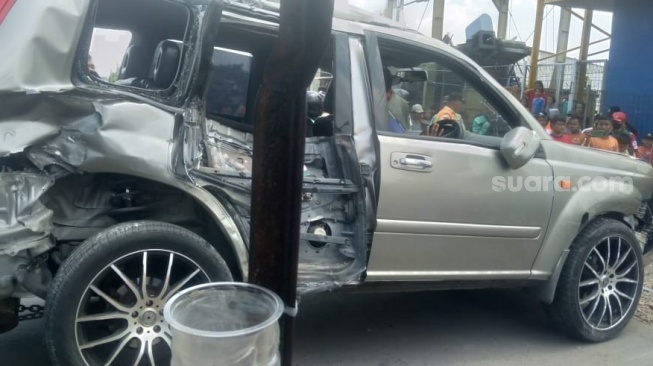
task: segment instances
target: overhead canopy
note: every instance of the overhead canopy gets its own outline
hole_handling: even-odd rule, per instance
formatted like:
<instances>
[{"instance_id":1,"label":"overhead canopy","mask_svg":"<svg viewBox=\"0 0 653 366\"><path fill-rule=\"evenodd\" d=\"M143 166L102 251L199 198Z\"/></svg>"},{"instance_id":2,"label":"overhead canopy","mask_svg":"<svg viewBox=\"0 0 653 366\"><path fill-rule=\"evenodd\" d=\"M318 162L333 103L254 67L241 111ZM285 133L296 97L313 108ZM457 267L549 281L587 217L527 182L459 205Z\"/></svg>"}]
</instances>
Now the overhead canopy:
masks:
<instances>
[{"instance_id":1,"label":"overhead canopy","mask_svg":"<svg viewBox=\"0 0 653 366\"><path fill-rule=\"evenodd\" d=\"M570 8L578 8L591 9L601 11L613 12L617 3L617 0L545 0L545 3L548 4L557 5ZM619 2L624 2L631 1L633 0L619 0Z\"/></svg>"}]
</instances>

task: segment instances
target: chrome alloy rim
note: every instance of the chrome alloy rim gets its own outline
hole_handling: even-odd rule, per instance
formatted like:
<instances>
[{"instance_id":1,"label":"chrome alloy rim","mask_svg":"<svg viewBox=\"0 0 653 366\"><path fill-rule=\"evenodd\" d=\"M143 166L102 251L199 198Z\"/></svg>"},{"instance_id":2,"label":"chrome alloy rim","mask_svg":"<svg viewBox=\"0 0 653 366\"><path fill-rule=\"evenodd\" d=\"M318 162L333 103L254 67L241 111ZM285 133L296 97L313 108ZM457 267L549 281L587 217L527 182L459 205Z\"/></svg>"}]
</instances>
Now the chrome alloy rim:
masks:
<instances>
[{"instance_id":1,"label":"chrome alloy rim","mask_svg":"<svg viewBox=\"0 0 653 366\"><path fill-rule=\"evenodd\" d=\"M77 347L86 364L91 365L169 365L171 355L171 338L168 325L163 316L163 310L166 302L176 293L185 288L199 284L209 282L209 277L196 262L182 255L168 250L153 249L133 252L116 260L99 272L86 288L77 308L75 330Z\"/></svg>"},{"instance_id":2,"label":"chrome alloy rim","mask_svg":"<svg viewBox=\"0 0 653 366\"><path fill-rule=\"evenodd\" d=\"M622 237L614 236L605 238L591 250L584 264L579 282L578 295L580 309L584 319L588 325L594 329L603 331L611 329L620 324L634 305L640 281L639 263L632 243Z\"/></svg>"}]
</instances>

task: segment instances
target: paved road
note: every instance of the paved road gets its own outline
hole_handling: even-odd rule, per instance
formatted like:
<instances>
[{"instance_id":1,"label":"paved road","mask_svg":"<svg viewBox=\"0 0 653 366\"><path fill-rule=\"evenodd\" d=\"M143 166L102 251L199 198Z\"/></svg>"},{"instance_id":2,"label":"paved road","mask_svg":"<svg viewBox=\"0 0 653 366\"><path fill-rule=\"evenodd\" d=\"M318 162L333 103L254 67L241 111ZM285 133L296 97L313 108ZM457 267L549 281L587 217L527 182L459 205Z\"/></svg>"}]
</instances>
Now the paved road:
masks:
<instances>
[{"instance_id":1,"label":"paved road","mask_svg":"<svg viewBox=\"0 0 653 366\"><path fill-rule=\"evenodd\" d=\"M307 299L301 304L297 327L295 366L344 366L463 365L504 366L543 365L640 366L653 365L653 328L634 320L617 340L600 344L582 344L563 337L550 327L537 303L530 298L516 291L468 291L401 294L320 294ZM40 319L22 324L14 331L0 336L0 364L11 366L49 366L42 338L43 323Z\"/></svg>"}]
</instances>

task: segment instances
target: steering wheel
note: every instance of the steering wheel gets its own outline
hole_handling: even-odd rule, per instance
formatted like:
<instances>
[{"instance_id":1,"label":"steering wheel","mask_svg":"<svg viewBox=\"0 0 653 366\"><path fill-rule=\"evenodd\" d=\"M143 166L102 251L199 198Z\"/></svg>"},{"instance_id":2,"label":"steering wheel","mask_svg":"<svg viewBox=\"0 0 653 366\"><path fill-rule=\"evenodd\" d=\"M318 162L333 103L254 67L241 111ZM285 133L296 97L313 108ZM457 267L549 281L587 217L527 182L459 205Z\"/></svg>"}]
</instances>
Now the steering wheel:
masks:
<instances>
[{"instance_id":1,"label":"steering wheel","mask_svg":"<svg viewBox=\"0 0 653 366\"><path fill-rule=\"evenodd\" d=\"M460 124L456 120L446 119L438 121L433 125L429 129L429 136L432 136L448 138L461 138L462 134L462 130Z\"/></svg>"}]
</instances>

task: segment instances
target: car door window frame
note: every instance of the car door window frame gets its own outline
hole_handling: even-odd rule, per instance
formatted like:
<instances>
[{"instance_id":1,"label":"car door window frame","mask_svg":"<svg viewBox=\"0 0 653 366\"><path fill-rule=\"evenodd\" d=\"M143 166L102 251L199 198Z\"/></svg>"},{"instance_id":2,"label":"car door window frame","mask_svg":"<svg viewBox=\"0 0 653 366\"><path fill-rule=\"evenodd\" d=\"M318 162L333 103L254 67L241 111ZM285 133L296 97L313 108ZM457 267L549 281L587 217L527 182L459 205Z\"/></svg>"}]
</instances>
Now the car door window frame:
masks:
<instances>
[{"instance_id":1,"label":"car door window frame","mask_svg":"<svg viewBox=\"0 0 653 366\"><path fill-rule=\"evenodd\" d=\"M521 126L531 129L531 127L517 110L511 106L509 101L489 84L485 79L489 80L492 76L481 74L473 65L463 58L456 57L443 50L425 45L414 41L386 34L373 32L366 32L366 43L376 43L376 52L368 52L368 59L372 55L379 60L368 60L368 62L377 62L382 63L380 50L383 44L393 44L398 47L408 49L413 48L424 54L432 54L434 62L455 73L469 84L503 116L506 121L515 121L511 128ZM487 148L499 150L499 143L483 142L483 138L476 138L476 140L447 138L409 134L394 133L384 129L379 129L377 120L377 134L385 136L391 136L415 139L472 145ZM372 82L373 93L379 87ZM375 74L370 77L378 79Z\"/></svg>"},{"instance_id":2,"label":"car door window frame","mask_svg":"<svg viewBox=\"0 0 653 366\"><path fill-rule=\"evenodd\" d=\"M90 5L78 44L73 65L72 81L79 88L94 90L108 90L138 99L155 105L164 109L173 109L182 107L186 101L193 93L196 86L199 61L199 55L202 51L202 43L201 34L208 25L192 20L201 15L213 19L206 11L200 10L201 4L193 6L191 2L182 2L177 4L187 10L188 17L183 42L182 53L177 74L171 86L166 90L146 89L131 86L114 84L93 77L87 67L87 58L89 53L94 30L96 26L96 18L100 0L94 0ZM213 11L222 13L223 5L222 0L217 0L211 4ZM173 85L177 90L170 92ZM217 28L219 23L210 25ZM160 0L169 2L176 3L170 0Z\"/></svg>"}]
</instances>

